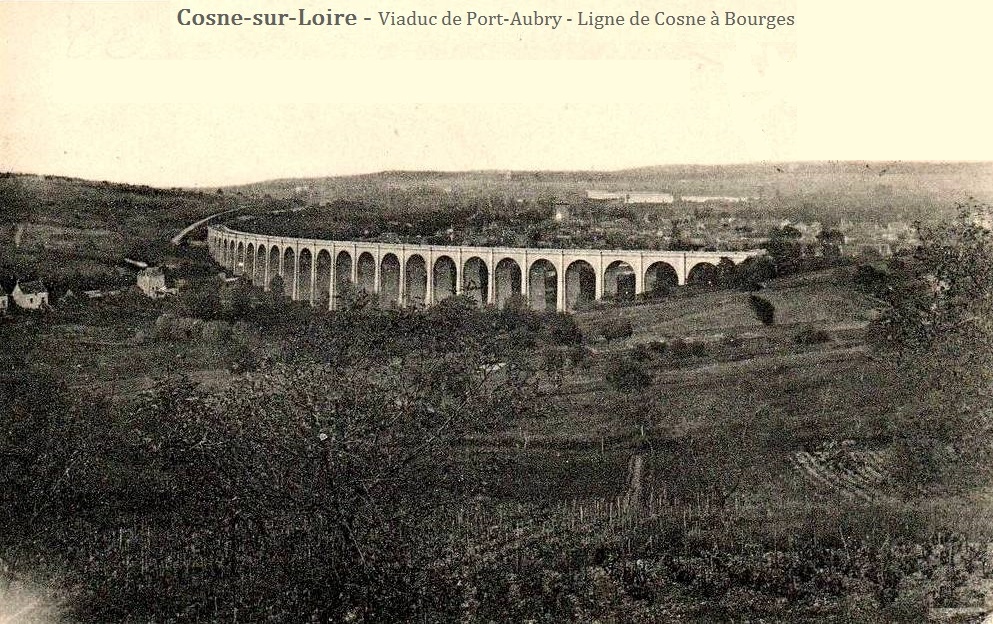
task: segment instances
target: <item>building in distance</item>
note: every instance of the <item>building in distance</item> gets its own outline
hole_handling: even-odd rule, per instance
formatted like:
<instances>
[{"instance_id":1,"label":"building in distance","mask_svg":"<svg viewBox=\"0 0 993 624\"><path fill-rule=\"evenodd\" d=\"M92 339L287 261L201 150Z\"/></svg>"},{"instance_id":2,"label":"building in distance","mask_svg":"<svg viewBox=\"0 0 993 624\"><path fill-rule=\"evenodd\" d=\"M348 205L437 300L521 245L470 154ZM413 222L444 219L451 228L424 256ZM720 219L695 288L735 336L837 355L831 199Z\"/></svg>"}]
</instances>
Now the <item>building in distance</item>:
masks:
<instances>
[{"instance_id":1,"label":"building in distance","mask_svg":"<svg viewBox=\"0 0 993 624\"><path fill-rule=\"evenodd\" d=\"M177 294L178 290L174 288L168 288L166 285L165 275L162 267L148 267L141 270L137 275L137 286L145 296L155 299L161 298L170 295Z\"/></svg>"},{"instance_id":2,"label":"building in distance","mask_svg":"<svg viewBox=\"0 0 993 624\"><path fill-rule=\"evenodd\" d=\"M684 195L679 198L684 202L693 203L721 203L725 204L745 202L749 201L748 197L714 196L690 195Z\"/></svg>"},{"instance_id":3,"label":"building in distance","mask_svg":"<svg viewBox=\"0 0 993 624\"><path fill-rule=\"evenodd\" d=\"M33 280L22 283L18 282L13 289L12 296L14 303L21 308L29 310L37 310L48 306L49 293L43 283L39 280Z\"/></svg>"},{"instance_id":4,"label":"building in distance","mask_svg":"<svg viewBox=\"0 0 993 624\"><path fill-rule=\"evenodd\" d=\"M590 190L586 190L586 199L594 201L617 202L628 204L671 204L676 200L673 194L661 192L625 191L612 192L614 191Z\"/></svg>"}]
</instances>

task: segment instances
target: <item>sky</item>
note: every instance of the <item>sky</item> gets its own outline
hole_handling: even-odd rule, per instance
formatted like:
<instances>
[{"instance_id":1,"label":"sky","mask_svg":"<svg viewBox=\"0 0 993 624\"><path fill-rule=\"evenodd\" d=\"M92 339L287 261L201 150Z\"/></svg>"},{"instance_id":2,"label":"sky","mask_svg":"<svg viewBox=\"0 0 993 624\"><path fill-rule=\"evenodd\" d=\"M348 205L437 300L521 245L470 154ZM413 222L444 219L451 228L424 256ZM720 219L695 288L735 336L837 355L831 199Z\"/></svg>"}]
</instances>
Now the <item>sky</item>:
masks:
<instances>
[{"instance_id":1,"label":"sky","mask_svg":"<svg viewBox=\"0 0 993 624\"><path fill-rule=\"evenodd\" d=\"M993 126L990 122L987 63L992 56L985 30L993 15L990 3L952 1L930 6L880 0L869 7L847 0L826 3L762 0L732 3L739 15L794 15L793 28L616 26L611 28L386 28L369 21L352 28L199 28L179 26L175 14L185 6L194 12L321 11L327 6L288 0L0 1L0 170L61 175L163 186L217 186L284 177L324 176L396 169L611 169L664 164L815 160L993 160ZM438 0L341 0L333 9L378 18L379 11L465 14L467 4ZM634 0L596 2L597 13L626 16L635 13L724 15L727 5L689 0L656 6ZM578 16L572 1L534 0L524 7L509 0L486 0L486 10Z\"/></svg>"}]
</instances>

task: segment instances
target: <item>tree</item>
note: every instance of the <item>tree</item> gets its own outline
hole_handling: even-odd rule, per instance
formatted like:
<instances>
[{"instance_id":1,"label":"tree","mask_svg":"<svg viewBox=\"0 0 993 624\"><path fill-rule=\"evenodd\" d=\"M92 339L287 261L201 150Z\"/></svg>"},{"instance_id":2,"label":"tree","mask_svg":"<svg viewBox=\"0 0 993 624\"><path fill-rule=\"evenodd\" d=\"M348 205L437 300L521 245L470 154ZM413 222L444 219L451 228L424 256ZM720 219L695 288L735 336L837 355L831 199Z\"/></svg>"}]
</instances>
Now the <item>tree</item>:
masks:
<instances>
[{"instance_id":1,"label":"tree","mask_svg":"<svg viewBox=\"0 0 993 624\"><path fill-rule=\"evenodd\" d=\"M762 283L776 276L776 268L771 258L764 256L748 257L736 266L734 272L733 281L734 287L744 290L757 290Z\"/></svg>"},{"instance_id":2,"label":"tree","mask_svg":"<svg viewBox=\"0 0 993 624\"><path fill-rule=\"evenodd\" d=\"M827 257L838 257L841 253L841 246L845 244L846 240L844 233L836 229L823 229L816 237L821 249L821 253Z\"/></svg>"},{"instance_id":3,"label":"tree","mask_svg":"<svg viewBox=\"0 0 993 624\"><path fill-rule=\"evenodd\" d=\"M775 321L775 308L771 301L753 294L749 296L749 304L753 311L757 319L765 325L772 325Z\"/></svg>"},{"instance_id":4,"label":"tree","mask_svg":"<svg viewBox=\"0 0 993 624\"><path fill-rule=\"evenodd\" d=\"M166 303L167 308L179 316L200 318L207 320L217 319L222 315L223 309L217 280L204 280L195 282L180 290L178 296L168 299Z\"/></svg>"},{"instance_id":5,"label":"tree","mask_svg":"<svg viewBox=\"0 0 993 624\"><path fill-rule=\"evenodd\" d=\"M802 246L800 242L802 235L800 231L788 224L781 227L775 227L770 231L770 235L765 244L766 250L777 266L788 265L799 260L802 255Z\"/></svg>"},{"instance_id":6,"label":"tree","mask_svg":"<svg viewBox=\"0 0 993 624\"><path fill-rule=\"evenodd\" d=\"M285 290L285 283L281 275L275 274L270 281L270 285L269 290L270 296L273 301L279 301L286 297Z\"/></svg>"},{"instance_id":7,"label":"tree","mask_svg":"<svg viewBox=\"0 0 993 624\"><path fill-rule=\"evenodd\" d=\"M725 287L733 285L735 281L736 269L736 265L728 258L721 258L717 266L716 276L715 280L718 285Z\"/></svg>"},{"instance_id":8,"label":"tree","mask_svg":"<svg viewBox=\"0 0 993 624\"><path fill-rule=\"evenodd\" d=\"M133 420L146 458L168 476L166 494L176 502L179 536L221 535L224 539L202 546L200 560L224 563L219 572L195 570L168 591L181 595L184 608L219 594L228 613L232 603L246 620L261 620L272 609L290 619L389 621L407 618L423 595L413 583L427 581L421 572L438 561L429 519L443 505L463 505L463 497L477 493L470 471L454 458L460 438L529 411L532 404L507 377L489 373L485 345L466 335L459 350L441 352L428 344L389 358L373 345L365 358L355 356L345 362L270 362L219 392L184 383L163 385L137 407ZM385 311L353 312L388 319ZM212 592L197 592L197 584L209 583Z\"/></svg>"},{"instance_id":9,"label":"tree","mask_svg":"<svg viewBox=\"0 0 993 624\"><path fill-rule=\"evenodd\" d=\"M896 409L890 426L894 441L894 470L908 489L959 488L984 482L993 464L993 372L988 365L993 354L993 233L973 221L974 212L989 209L973 202L960 207L960 217L950 225L930 227L918 226L919 246L909 255L892 257L886 274L872 274L872 283L885 279L885 285L873 289L888 308L870 327L871 340L891 369L895 384L903 384L908 403Z\"/></svg>"}]
</instances>

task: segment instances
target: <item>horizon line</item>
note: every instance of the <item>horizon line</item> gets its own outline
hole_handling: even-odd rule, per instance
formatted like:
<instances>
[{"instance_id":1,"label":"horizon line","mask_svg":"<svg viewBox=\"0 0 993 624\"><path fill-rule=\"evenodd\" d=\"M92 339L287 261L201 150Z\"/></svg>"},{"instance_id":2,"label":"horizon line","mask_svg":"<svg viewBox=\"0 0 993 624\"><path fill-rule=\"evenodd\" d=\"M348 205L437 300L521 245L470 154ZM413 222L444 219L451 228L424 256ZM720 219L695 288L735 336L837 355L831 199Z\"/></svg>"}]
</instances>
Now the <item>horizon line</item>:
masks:
<instances>
[{"instance_id":1,"label":"horizon line","mask_svg":"<svg viewBox=\"0 0 993 624\"><path fill-rule=\"evenodd\" d=\"M879 164L980 165L985 164L993 166L993 160L965 159L952 160L932 159L882 159L878 160L860 159L811 159L807 160L763 160L716 163L697 163L691 162L641 165L608 169L586 168L577 169L541 168L521 168L439 169L432 168L422 169L390 168L361 172L309 175L287 175L226 184L165 185L121 180L88 178L57 173L43 173L7 170L0 172L0 176L51 177L90 182L149 187L162 190L188 190L195 191L225 189L295 180L339 179L403 173L426 174L511 174L534 173L557 174L616 174L639 170L690 167L713 168L766 165L784 165L789 166L819 164Z\"/></svg>"}]
</instances>

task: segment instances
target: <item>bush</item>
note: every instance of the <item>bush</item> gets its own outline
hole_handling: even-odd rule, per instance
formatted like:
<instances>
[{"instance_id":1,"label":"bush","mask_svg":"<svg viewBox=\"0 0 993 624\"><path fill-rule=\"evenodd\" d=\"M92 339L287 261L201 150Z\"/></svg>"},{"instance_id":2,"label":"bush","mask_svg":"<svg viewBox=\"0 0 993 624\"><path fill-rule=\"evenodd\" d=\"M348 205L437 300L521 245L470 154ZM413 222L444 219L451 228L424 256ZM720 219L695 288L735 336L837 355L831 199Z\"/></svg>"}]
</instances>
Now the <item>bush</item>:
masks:
<instances>
[{"instance_id":1,"label":"bush","mask_svg":"<svg viewBox=\"0 0 993 624\"><path fill-rule=\"evenodd\" d=\"M613 340L627 338L633 334L633 327L629 319L611 319L600 324L596 331L599 336L609 344Z\"/></svg>"},{"instance_id":2,"label":"bush","mask_svg":"<svg viewBox=\"0 0 993 624\"><path fill-rule=\"evenodd\" d=\"M583 335L573 316L565 313L557 312L548 316L546 321L548 336L553 343L563 345L578 344L582 342Z\"/></svg>"},{"instance_id":3,"label":"bush","mask_svg":"<svg viewBox=\"0 0 993 624\"><path fill-rule=\"evenodd\" d=\"M707 354L707 350L706 346L703 342L689 341L678 338L670 344L670 352L673 359L684 359L690 357L701 357Z\"/></svg>"},{"instance_id":4,"label":"bush","mask_svg":"<svg viewBox=\"0 0 993 624\"><path fill-rule=\"evenodd\" d=\"M631 358L637 361L642 362L652 359L653 355L653 352L648 344L642 343L633 347L631 351Z\"/></svg>"},{"instance_id":5,"label":"bush","mask_svg":"<svg viewBox=\"0 0 993 624\"><path fill-rule=\"evenodd\" d=\"M204 324L201 332L201 336L204 342L212 344L217 344L225 342L232 336L232 328L226 321L209 321Z\"/></svg>"},{"instance_id":6,"label":"bush","mask_svg":"<svg viewBox=\"0 0 993 624\"><path fill-rule=\"evenodd\" d=\"M667 352L668 346L666 342L657 340L650 342L646 345L649 351L656 357L661 357Z\"/></svg>"},{"instance_id":7,"label":"bush","mask_svg":"<svg viewBox=\"0 0 993 624\"><path fill-rule=\"evenodd\" d=\"M753 294L749 296L749 303L757 319L767 326L774 324L775 320L775 308L773 304L766 299Z\"/></svg>"},{"instance_id":8,"label":"bush","mask_svg":"<svg viewBox=\"0 0 993 624\"><path fill-rule=\"evenodd\" d=\"M816 329L810 326L804 326L796 335L794 339L797 344L804 345L811 345L829 342L831 338L829 333L822 329Z\"/></svg>"},{"instance_id":9,"label":"bush","mask_svg":"<svg viewBox=\"0 0 993 624\"><path fill-rule=\"evenodd\" d=\"M639 390L651 385L652 377L644 365L628 357L620 357L613 360L608 364L605 376L608 383L616 390L622 391Z\"/></svg>"},{"instance_id":10,"label":"bush","mask_svg":"<svg viewBox=\"0 0 993 624\"><path fill-rule=\"evenodd\" d=\"M870 264L861 264L856 269L852 279L854 284L863 291L874 295L882 293L888 282L889 276L887 272L879 269Z\"/></svg>"}]
</instances>

